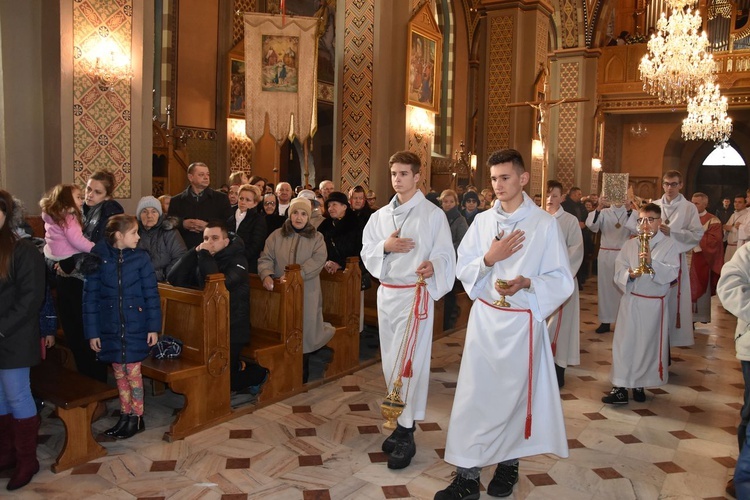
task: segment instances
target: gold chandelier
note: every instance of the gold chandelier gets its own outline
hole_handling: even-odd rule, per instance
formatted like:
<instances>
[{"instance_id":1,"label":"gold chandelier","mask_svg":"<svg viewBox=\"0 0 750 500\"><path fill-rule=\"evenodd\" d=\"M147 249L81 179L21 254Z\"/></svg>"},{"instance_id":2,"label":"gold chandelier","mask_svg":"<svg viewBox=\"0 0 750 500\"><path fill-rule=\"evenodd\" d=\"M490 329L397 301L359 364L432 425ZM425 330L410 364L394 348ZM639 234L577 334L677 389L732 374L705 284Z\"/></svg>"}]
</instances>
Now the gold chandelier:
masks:
<instances>
[{"instance_id":1,"label":"gold chandelier","mask_svg":"<svg viewBox=\"0 0 750 500\"><path fill-rule=\"evenodd\" d=\"M685 103L688 97L695 95L700 85L708 81L713 81L714 64L713 57L707 50L709 42L705 32L699 32L702 22L700 14L696 9L694 13L689 6L696 2L683 0L667 0L668 5L673 9L669 18L663 12L657 24L657 34L652 36L648 43L648 52L641 61L639 67L644 85L644 91L655 96L661 101L672 105Z\"/></svg>"},{"instance_id":2,"label":"gold chandelier","mask_svg":"<svg viewBox=\"0 0 750 500\"><path fill-rule=\"evenodd\" d=\"M722 143L727 141L732 131L732 120L727 115L727 98L720 95L719 84L706 83L698 88L697 96L688 98L687 110L689 116L683 120L682 129L682 135L685 140L701 140L712 141L716 143Z\"/></svg>"}]
</instances>

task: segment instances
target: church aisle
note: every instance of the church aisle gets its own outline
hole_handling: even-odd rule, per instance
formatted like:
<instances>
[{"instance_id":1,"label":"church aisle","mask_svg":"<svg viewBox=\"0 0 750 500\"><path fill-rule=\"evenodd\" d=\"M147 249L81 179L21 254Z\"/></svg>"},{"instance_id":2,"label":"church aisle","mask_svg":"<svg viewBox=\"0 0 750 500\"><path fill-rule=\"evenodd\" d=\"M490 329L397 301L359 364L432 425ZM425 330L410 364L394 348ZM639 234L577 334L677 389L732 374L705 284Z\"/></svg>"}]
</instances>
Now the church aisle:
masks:
<instances>
[{"instance_id":1,"label":"church aisle","mask_svg":"<svg viewBox=\"0 0 750 500\"><path fill-rule=\"evenodd\" d=\"M384 437L379 407L385 391L380 364L172 444L160 441L176 402L164 397L146 400L147 431L127 441L106 442L109 456L57 475L48 470L63 438L62 424L45 408L39 450L42 470L28 486L8 498L129 498L304 499L378 499L409 498L428 499L447 485L453 468L442 461L448 422L462 350L463 330L434 342L428 418L419 424L415 435L418 449L411 466L401 471L388 470L380 446ZM590 279L581 294L581 366L568 368L562 395L571 458L560 460L553 456L539 456L521 461L519 482L511 498L597 499L724 498L725 483L732 474L737 454L736 430L743 387L739 361L735 359L732 339L735 321L714 299L713 325L697 325L696 346L674 349L668 385L647 393L647 402L610 407L599 401L608 390L612 334L596 335L596 289ZM483 492L495 468L486 468L482 476ZM95 423L95 431L106 429L114 420L110 418ZM8 472L0 474L0 487L4 493Z\"/></svg>"}]
</instances>

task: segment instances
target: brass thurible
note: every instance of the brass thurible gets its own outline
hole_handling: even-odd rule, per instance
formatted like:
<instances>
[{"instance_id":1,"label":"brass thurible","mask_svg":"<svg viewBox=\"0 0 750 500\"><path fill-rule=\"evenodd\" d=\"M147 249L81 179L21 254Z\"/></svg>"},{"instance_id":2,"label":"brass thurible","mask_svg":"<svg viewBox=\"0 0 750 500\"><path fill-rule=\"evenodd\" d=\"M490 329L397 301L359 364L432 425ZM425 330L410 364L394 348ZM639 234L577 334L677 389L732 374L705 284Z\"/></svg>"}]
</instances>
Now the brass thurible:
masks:
<instances>
[{"instance_id":1,"label":"brass thurible","mask_svg":"<svg viewBox=\"0 0 750 500\"><path fill-rule=\"evenodd\" d=\"M512 306L506 299L506 295L501 295L501 299L493 301L493 305L497 307L502 307L506 308ZM506 289L510 287L507 281L502 279L497 279L495 282L496 287L502 289Z\"/></svg>"}]
</instances>

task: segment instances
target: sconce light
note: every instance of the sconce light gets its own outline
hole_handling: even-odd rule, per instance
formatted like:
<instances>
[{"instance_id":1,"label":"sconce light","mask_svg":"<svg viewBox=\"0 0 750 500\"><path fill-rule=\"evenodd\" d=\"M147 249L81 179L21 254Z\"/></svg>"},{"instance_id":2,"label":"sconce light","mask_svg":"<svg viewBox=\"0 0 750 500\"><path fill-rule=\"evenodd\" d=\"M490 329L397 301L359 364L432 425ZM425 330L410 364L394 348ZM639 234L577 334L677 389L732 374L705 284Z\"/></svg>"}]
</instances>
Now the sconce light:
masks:
<instances>
[{"instance_id":1,"label":"sconce light","mask_svg":"<svg viewBox=\"0 0 750 500\"><path fill-rule=\"evenodd\" d=\"M424 109L412 107L410 118L410 126L415 138L417 142L421 142L423 138L435 135L434 134L434 116L431 118Z\"/></svg>"},{"instance_id":2,"label":"sconce light","mask_svg":"<svg viewBox=\"0 0 750 500\"><path fill-rule=\"evenodd\" d=\"M531 150L532 158L539 160L543 159L544 155L544 147L542 141L538 139L534 139L532 142L532 146Z\"/></svg>"},{"instance_id":3,"label":"sconce light","mask_svg":"<svg viewBox=\"0 0 750 500\"><path fill-rule=\"evenodd\" d=\"M246 134L246 124L245 120L239 119L229 119L229 128L230 138L234 140L244 141L249 139Z\"/></svg>"},{"instance_id":4,"label":"sconce light","mask_svg":"<svg viewBox=\"0 0 750 500\"><path fill-rule=\"evenodd\" d=\"M98 81L100 86L106 90L111 90L114 84L122 80L129 80L132 76L129 54L125 53L112 38L101 38L88 47L83 55L83 65L84 71Z\"/></svg>"},{"instance_id":5,"label":"sconce light","mask_svg":"<svg viewBox=\"0 0 750 500\"><path fill-rule=\"evenodd\" d=\"M475 154L471 154L470 159L470 167L472 171L476 171L477 165L477 155Z\"/></svg>"},{"instance_id":6,"label":"sconce light","mask_svg":"<svg viewBox=\"0 0 750 500\"><path fill-rule=\"evenodd\" d=\"M602 169L602 163L600 158L592 158L591 165L592 170L593 172L598 174Z\"/></svg>"}]
</instances>

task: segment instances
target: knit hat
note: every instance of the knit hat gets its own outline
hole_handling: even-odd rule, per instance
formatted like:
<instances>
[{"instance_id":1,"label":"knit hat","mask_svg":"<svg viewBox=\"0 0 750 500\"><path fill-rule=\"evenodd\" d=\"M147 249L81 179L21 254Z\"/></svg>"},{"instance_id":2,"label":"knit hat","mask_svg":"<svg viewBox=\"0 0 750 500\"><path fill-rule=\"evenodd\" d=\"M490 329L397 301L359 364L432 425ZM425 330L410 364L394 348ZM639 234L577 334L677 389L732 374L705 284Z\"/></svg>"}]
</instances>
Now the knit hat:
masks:
<instances>
[{"instance_id":1,"label":"knit hat","mask_svg":"<svg viewBox=\"0 0 750 500\"><path fill-rule=\"evenodd\" d=\"M473 191L467 191L463 196L462 201L464 203L468 202L466 200L473 199L478 205L479 201L479 197L477 193Z\"/></svg>"},{"instance_id":2,"label":"knit hat","mask_svg":"<svg viewBox=\"0 0 750 500\"><path fill-rule=\"evenodd\" d=\"M141 212L147 208L154 208L158 213L161 218L163 214L161 203L158 199L153 196L145 196L140 199L137 206L136 213L137 217L140 218Z\"/></svg>"},{"instance_id":3,"label":"knit hat","mask_svg":"<svg viewBox=\"0 0 750 500\"><path fill-rule=\"evenodd\" d=\"M306 198L297 196L299 197L292 199L287 212L289 216L296 210L303 210L307 213L308 217L311 215L312 207L310 201Z\"/></svg>"},{"instance_id":4,"label":"knit hat","mask_svg":"<svg viewBox=\"0 0 750 500\"><path fill-rule=\"evenodd\" d=\"M342 192L336 191L332 191L334 192L329 193L328 197L325 201L325 206L327 210L330 202L337 202L342 204L348 207L350 206L349 201L346 195Z\"/></svg>"}]
</instances>

